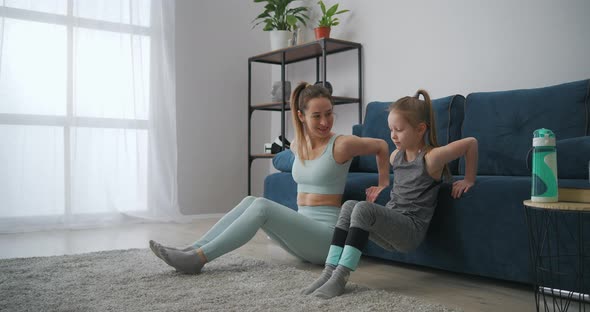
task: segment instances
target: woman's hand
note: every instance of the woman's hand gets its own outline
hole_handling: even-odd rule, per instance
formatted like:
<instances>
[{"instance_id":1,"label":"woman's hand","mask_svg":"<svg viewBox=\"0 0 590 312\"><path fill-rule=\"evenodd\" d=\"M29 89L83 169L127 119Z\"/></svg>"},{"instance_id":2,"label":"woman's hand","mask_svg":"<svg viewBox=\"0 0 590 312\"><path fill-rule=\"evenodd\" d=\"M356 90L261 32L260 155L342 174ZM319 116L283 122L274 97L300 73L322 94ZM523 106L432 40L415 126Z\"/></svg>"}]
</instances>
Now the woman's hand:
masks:
<instances>
[{"instance_id":1,"label":"woman's hand","mask_svg":"<svg viewBox=\"0 0 590 312\"><path fill-rule=\"evenodd\" d=\"M373 203L376 199L382 190L386 188L386 186L373 186L366 189L366 201Z\"/></svg>"},{"instance_id":2,"label":"woman's hand","mask_svg":"<svg viewBox=\"0 0 590 312\"><path fill-rule=\"evenodd\" d=\"M461 197L462 194L467 192L474 184L474 182L472 182L464 180L458 180L460 181L455 181L452 186L451 196L456 199Z\"/></svg>"}]
</instances>

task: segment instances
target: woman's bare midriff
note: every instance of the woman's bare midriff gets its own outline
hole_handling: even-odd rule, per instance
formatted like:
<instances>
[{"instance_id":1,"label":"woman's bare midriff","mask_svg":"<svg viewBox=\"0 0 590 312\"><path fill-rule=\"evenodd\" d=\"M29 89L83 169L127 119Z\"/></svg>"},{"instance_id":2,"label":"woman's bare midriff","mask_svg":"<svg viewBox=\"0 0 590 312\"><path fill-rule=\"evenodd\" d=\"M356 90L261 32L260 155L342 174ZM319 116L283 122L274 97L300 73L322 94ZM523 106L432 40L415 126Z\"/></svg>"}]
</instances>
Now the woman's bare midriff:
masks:
<instances>
[{"instance_id":1,"label":"woman's bare midriff","mask_svg":"<svg viewBox=\"0 0 590 312\"><path fill-rule=\"evenodd\" d=\"M298 206L331 206L340 207L342 202L342 194L324 194L302 193L298 193L297 202Z\"/></svg>"}]
</instances>

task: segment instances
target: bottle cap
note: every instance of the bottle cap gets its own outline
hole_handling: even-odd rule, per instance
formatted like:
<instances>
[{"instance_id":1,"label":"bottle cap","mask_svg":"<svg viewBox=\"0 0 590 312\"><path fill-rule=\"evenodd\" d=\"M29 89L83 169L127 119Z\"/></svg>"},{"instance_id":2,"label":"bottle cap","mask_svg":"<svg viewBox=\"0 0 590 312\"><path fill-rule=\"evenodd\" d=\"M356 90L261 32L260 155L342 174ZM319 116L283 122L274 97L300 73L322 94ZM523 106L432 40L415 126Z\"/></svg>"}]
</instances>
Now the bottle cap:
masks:
<instances>
[{"instance_id":1,"label":"bottle cap","mask_svg":"<svg viewBox=\"0 0 590 312\"><path fill-rule=\"evenodd\" d=\"M543 137L548 137L555 138L555 135L552 130L543 128L542 128L534 131L534 138Z\"/></svg>"},{"instance_id":2,"label":"bottle cap","mask_svg":"<svg viewBox=\"0 0 590 312\"><path fill-rule=\"evenodd\" d=\"M542 128L534 131L533 146L555 146L555 134L549 129Z\"/></svg>"}]
</instances>

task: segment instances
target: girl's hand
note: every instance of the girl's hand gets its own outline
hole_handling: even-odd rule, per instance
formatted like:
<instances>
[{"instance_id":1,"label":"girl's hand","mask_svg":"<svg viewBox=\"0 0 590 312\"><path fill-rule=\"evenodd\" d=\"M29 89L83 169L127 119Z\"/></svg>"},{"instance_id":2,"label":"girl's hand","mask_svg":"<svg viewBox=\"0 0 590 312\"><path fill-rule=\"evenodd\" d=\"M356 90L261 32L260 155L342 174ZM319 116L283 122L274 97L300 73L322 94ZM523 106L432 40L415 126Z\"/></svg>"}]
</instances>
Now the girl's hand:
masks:
<instances>
[{"instance_id":1,"label":"girl's hand","mask_svg":"<svg viewBox=\"0 0 590 312\"><path fill-rule=\"evenodd\" d=\"M366 189L366 201L373 203L376 199L382 190L386 188L386 186L373 186Z\"/></svg>"},{"instance_id":2,"label":"girl's hand","mask_svg":"<svg viewBox=\"0 0 590 312\"><path fill-rule=\"evenodd\" d=\"M460 181L455 181L452 186L451 196L456 199L461 197L462 194L467 192L474 184L474 182L470 182L465 180L458 180Z\"/></svg>"}]
</instances>

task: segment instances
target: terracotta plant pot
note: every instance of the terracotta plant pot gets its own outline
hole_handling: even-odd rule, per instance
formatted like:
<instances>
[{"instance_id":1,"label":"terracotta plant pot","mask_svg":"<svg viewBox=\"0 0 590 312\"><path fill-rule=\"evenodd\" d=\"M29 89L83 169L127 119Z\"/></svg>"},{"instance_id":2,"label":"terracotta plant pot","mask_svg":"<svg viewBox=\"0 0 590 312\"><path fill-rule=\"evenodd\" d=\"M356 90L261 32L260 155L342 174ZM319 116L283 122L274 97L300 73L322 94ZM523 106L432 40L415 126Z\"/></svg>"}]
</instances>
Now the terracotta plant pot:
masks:
<instances>
[{"instance_id":1,"label":"terracotta plant pot","mask_svg":"<svg viewBox=\"0 0 590 312\"><path fill-rule=\"evenodd\" d=\"M314 29L315 33L315 36L316 40L323 38L330 38L330 32L331 28L329 27L318 27Z\"/></svg>"}]
</instances>

